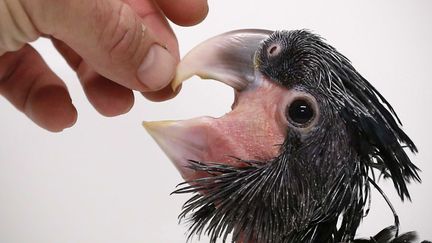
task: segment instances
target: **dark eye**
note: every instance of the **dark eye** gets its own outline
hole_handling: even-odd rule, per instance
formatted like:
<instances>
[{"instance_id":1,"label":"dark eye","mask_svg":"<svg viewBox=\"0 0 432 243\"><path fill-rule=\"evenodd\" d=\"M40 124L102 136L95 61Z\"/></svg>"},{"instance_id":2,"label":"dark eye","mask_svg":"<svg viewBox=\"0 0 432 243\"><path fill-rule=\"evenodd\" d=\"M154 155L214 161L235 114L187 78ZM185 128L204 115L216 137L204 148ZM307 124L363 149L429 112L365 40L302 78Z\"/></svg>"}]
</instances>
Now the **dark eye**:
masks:
<instances>
[{"instance_id":1,"label":"dark eye","mask_svg":"<svg viewBox=\"0 0 432 243\"><path fill-rule=\"evenodd\" d=\"M315 113L314 108L307 99L297 99L292 102L289 106L286 113L288 120L296 126L300 127L304 127L308 125L313 119L315 117Z\"/></svg>"}]
</instances>

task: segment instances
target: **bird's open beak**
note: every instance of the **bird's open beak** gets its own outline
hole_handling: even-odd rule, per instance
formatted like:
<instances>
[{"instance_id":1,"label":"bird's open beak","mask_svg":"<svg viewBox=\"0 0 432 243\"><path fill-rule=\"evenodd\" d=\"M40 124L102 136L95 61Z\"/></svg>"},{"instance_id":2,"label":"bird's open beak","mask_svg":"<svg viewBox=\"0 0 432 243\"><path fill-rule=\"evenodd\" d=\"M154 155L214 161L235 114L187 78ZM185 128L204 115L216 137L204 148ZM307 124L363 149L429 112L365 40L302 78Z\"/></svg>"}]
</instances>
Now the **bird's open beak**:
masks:
<instances>
[{"instance_id":1,"label":"bird's open beak","mask_svg":"<svg viewBox=\"0 0 432 243\"><path fill-rule=\"evenodd\" d=\"M236 92L236 100L232 111L220 118L201 117L183 121L168 121L146 122L142 124L162 149L173 162L182 175L184 179L189 180L200 177L187 168L189 160L205 162L236 163L234 157L252 160L261 160L274 157L278 150L274 145L283 143L283 132L275 122L276 108L273 104L274 100L263 99L265 97L278 96L267 92L282 92L271 88L272 84L268 84L261 88L252 84L261 83L262 79L256 70L254 62L255 54L261 42L273 32L266 30L239 30L226 33L207 40L190 51L178 65L177 74L172 84L174 90L184 81L195 75L205 79L213 79L224 83L234 88Z\"/></svg>"}]
</instances>

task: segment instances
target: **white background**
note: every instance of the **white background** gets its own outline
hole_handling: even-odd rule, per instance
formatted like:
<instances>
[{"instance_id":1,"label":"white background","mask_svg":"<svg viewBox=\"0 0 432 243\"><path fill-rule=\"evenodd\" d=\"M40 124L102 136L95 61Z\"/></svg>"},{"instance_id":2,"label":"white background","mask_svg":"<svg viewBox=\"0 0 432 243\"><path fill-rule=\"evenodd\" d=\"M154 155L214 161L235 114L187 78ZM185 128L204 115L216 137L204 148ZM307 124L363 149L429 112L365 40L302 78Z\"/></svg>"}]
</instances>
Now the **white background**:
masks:
<instances>
[{"instance_id":1,"label":"white background","mask_svg":"<svg viewBox=\"0 0 432 243\"><path fill-rule=\"evenodd\" d=\"M204 115L220 116L228 111L233 99L232 90L219 83L194 79L185 83L182 93L176 99L162 103L151 103L138 95L132 112L118 118L103 118L88 103L74 74L46 40L39 40L35 44L51 67L66 81L79 113L79 120L75 126L59 134L53 134L40 129L12 107L7 101L0 97L0 243L34 243L165 242L185 242L186 225L177 225L177 216L187 196L169 195L181 178L165 156L141 126L141 120L181 119ZM404 123L404 129L418 145L420 153L412 159L422 170L423 183L410 185L413 202L400 203L392 186L388 183L381 183L397 209L402 222L402 231L417 230L424 239L432 239L431 207L432 181L431 115L432 93L431 87L432 55L432 1L387 1L365 0L354 3L346 1L286 1L218 0L210 2L210 13L204 24L191 28L174 27L179 39L182 55L204 39L229 30L241 28L292 29L306 28L320 34L352 61L354 65L393 105ZM390 211L378 194L374 192L371 213L366 219L358 232L359 236L370 236L392 223L393 219Z\"/></svg>"}]
</instances>

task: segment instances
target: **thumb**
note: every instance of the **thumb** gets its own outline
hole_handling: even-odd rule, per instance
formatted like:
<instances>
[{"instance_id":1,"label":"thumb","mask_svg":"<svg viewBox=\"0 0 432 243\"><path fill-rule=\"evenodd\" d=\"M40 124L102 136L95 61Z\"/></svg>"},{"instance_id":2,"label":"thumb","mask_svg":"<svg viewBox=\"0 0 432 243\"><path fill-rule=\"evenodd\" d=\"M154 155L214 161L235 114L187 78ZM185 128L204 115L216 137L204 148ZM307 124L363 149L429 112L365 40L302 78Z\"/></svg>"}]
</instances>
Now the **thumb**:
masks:
<instances>
[{"instance_id":1,"label":"thumb","mask_svg":"<svg viewBox=\"0 0 432 243\"><path fill-rule=\"evenodd\" d=\"M138 13L131 8L131 6L119 0L21 0L36 29L43 34L52 36L64 42L82 57L83 61L102 76L128 88L140 91L153 91L161 89L168 85L173 77L176 64L178 60L178 52L177 41L166 20L152 0L142 0L139 4ZM133 3L137 1L128 1Z\"/></svg>"}]
</instances>

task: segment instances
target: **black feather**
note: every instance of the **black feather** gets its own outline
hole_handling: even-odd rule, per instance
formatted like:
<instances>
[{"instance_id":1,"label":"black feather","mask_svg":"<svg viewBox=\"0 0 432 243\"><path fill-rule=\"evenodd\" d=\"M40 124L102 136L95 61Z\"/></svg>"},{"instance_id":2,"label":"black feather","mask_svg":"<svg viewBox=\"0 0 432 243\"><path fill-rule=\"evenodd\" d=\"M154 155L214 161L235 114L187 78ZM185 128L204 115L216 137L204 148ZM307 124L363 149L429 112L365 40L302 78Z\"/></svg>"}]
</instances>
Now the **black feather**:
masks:
<instances>
[{"instance_id":1,"label":"black feather","mask_svg":"<svg viewBox=\"0 0 432 243\"><path fill-rule=\"evenodd\" d=\"M415 234L411 232L398 236L398 226L389 227L369 239L354 239L359 224L369 210L371 183L379 189L376 184L379 177L375 177L375 171L393 181L394 186L401 199L410 198L407 183L420 180L417 168L406 154L405 147L415 154L418 149L401 128L401 123L394 110L389 103L372 85L357 72L346 57L324 42L322 38L306 30L274 32L258 49L256 55L256 65L259 71L270 79L289 89L297 89L312 94L319 104L321 118L316 128L304 133L288 128L286 140L280 147L280 155L269 161L246 161L239 159L242 165L233 166L220 163L204 161L191 161L190 168L199 172L208 172L208 177L182 183L174 193L194 193L193 197L184 204L180 219L187 218L190 226L190 236L208 234L212 243L221 237L225 243L229 233L233 235L233 242L279 243L284 242L341 242L352 243L371 242L388 243L411 242L416 239ZM267 55L266 47L278 42L283 49L277 57ZM397 226L397 217L394 212Z\"/></svg>"},{"instance_id":2,"label":"black feather","mask_svg":"<svg viewBox=\"0 0 432 243\"><path fill-rule=\"evenodd\" d=\"M325 43L321 37L304 30L298 31L285 31L277 32L268 39L260 49L263 50L271 43L277 42L282 43L286 46L283 56L276 63L264 56L264 51L260 51L259 66L261 71L281 84L289 88L300 85L315 89L327 96L331 101L335 108L345 122L352 137L352 141L357 147L358 153L363 157L361 162L370 166L379 167L381 171L389 176L402 200L410 197L406 184L413 180L420 182L417 167L412 163L403 148L407 147L413 152L417 152L416 146L400 127L401 123L394 110L387 100L365 79L357 72L348 59L331 46Z\"/></svg>"},{"instance_id":3,"label":"black feather","mask_svg":"<svg viewBox=\"0 0 432 243\"><path fill-rule=\"evenodd\" d=\"M391 226L384 229L374 236L369 239L357 239L352 242L355 243L407 243L414 242L417 240L417 236L415 232L408 232L403 234L399 236L397 236L396 232L397 230L395 226Z\"/></svg>"}]
</instances>

